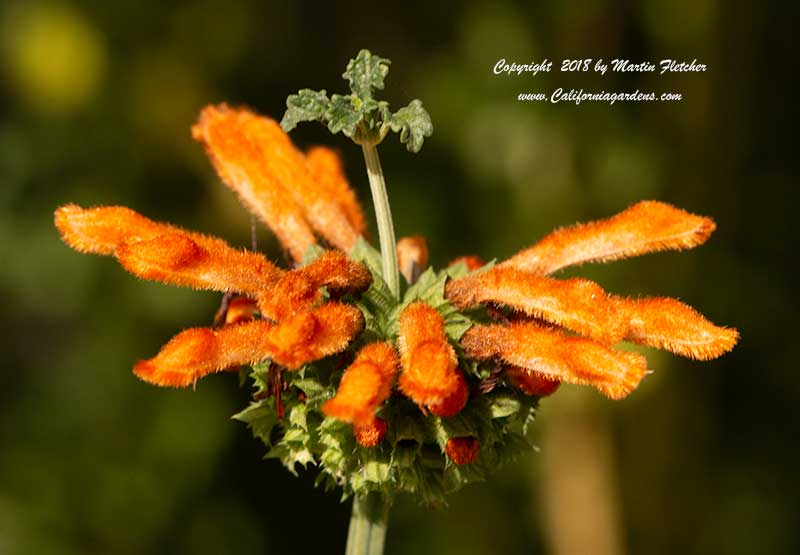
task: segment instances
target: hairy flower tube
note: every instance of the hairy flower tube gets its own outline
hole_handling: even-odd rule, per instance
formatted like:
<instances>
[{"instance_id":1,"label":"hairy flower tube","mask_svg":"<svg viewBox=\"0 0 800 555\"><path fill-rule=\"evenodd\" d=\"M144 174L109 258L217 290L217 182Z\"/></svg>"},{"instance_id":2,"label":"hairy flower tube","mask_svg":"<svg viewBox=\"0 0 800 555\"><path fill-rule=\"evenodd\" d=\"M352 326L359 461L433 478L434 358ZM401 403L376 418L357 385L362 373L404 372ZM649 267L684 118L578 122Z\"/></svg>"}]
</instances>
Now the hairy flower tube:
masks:
<instances>
[{"instance_id":1,"label":"hairy flower tube","mask_svg":"<svg viewBox=\"0 0 800 555\"><path fill-rule=\"evenodd\" d=\"M739 338L735 329L715 325L692 308L670 297L625 299L586 279L552 277L560 269L590 262L606 262L658 251L690 249L704 243L716 227L713 221L656 201L640 202L607 219L559 229L504 262L484 264L476 255L461 257L440 271L428 267L428 247L422 236L393 240L385 183L374 146L391 131L398 132L409 150L416 151L431 132L430 121L419 100L393 114L386 103L372 98L373 90L382 89L389 62L362 51L345 72L353 93L345 97L305 89L289 98L282 124L246 109L221 104L205 107L191 132L204 146L221 180L261 222L274 232L293 265L282 269L261 253L232 247L226 241L148 219L129 208L64 206L55 211L55 224L65 243L80 252L113 256L125 270L143 279L223 293L223 302L212 326L190 328L176 335L153 357L134 364L134 375L157 386L185 387L210 374L248 367L254 388L252 403L237 415L290 471L310 464L320 467L319 484L359 497L376 492L388 499L401 492L411 493L425 504L442 505L446 495L467 483L483 479L529 447L525 435L540 398L553 394L562 383L588 386L615 400L631 394L649 371L644 355L617 348L621 341L652 347L697 360L713 359L731 350ZM365 217L334 150L315 146L304 152L295 147L284 130L317 119L363 146L378 219L382 250L378 251L367 242ZM406 278L397 284L390 273Z\"/></svg>"}]
</instances>

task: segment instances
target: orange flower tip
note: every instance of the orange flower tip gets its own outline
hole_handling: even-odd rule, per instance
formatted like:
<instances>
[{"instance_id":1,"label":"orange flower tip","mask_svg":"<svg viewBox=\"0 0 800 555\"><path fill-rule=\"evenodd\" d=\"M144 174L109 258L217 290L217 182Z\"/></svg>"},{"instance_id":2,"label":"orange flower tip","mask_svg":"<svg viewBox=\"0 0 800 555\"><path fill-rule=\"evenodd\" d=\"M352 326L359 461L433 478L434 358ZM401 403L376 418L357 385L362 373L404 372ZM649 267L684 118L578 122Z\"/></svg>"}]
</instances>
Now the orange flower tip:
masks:
<instances>
[{"instance_id":1,"label":"orange flower tip","mask_svg":"<svg viewBox=\"0 0 800 555\"><path fill-rule=\"evenodd\" d=\"M511 365L506 368L506 375L512 385L516 387L524 393L528 395L540 397L546 397L556 392L560 385L560 381L548 378L539 373L520 367Z\"/></svg>"},{"instance_id":2,"label":"orange flower tip","mask_svg":"<svg viewBox=\"0 0 800 555\"><path fill-rule=\"evenodd\" d=\"M379 445L383 440L386 434L387 429L387 425L386 421L377 417L371 423L363 425L354 425L353 430L356 440L361 446L369 448Z\"/></svg>"},{"instance_id":3,"label":"orange flower tip","mask_svg":"<svg viewBox=\"0 0 800 555\"><path fill-rule=\"evenodd\" d=\"M116 248L127 236L120 223L133 219L139 215L127 208L114 206L85 209L75 204L69 204L59 208L55 211L54 218L55 225L65 243L78 252L108 255L113 253Z\"/></svg>"},{"instance_id":4,"label":"orange flower tip","mask_svg":"<svg viewBox=\"0 0 800 555\"><path fill-rule=\"evenodd\" d=\"M465 406L469 397L469 389L466 381L459 372L459 379L458 384L452 392L438 403L432 403L427 405L427 409L433 414L443 418L447 418L457 415Z\"/></svg>"},{"instance_id":5,"label":"orange flower tip","mask_svg":"<svg viewBox=\"0 0 800 555\"><path fill-rule=\"evenodd\" d=\"M205 375L215 371L213 361L215 357L217 342L215 333L207 328L193 328L184 331L179 334L163 347L156 357L148 360L141 361L134 366L134 374L142 380L159 386L184 387L192 384Z\"/></svg>"},{"instance_id":6,"label":"orange flower tip","mask_svg":"<svg viewBox=\"0 0 800 555\"><path fill-rule=\"evenodd\" d=\"M466 465L474 462L479 458L480 452L480 443L478 439L470 436L465 437L456 437L448 439L445 446L445 452L452 462L457 465Z\"/></svg>"},{"instance_id":7,"label":"orange flower tip","mask_svg":"<svg viewBox=\"0 0 800 555\"><path fill-rule=\"evenodd\" d=\"M399 362L396 352L392 344L388 342L376 342L363 347L356 356L353 362L344 372L335 397L322 404L322 412L328 416L359 426L364 426L373 423L375 412L384 401L389 398Z\"/></svg>"},{"instance_id":8,"label":"orange flower tip","mask_svg":"<svg viewBox=\"0 0 800 555\"><path fill-rule=\"evenodd\" d=\"M739 332L732 328L716 326L695 310L679 301L669 298L649 298L647 299L617 299L618 304L627 315L630 321L628 332L625 339L637 343L663 349L679 355L698 360L708 360L716 358L732 350L739 338Z\"/></svg>"},{"instance_id":9,"label":"orange flower tip","mask_svg":"<svg viewBox=\"0 0 800 555\"><path fill-rule=\"evenodd\" d=\"M456 266L463 263L470 272L477 270L485 265L483 259L476 255L464 255L466 256L461 256L454 259L448 264L448 267Z\"/></svg>"},{"instance_id":10,"label":"orange flower tip","mask_svg":"<svg viewBox=\"0 0 800 555\"><path fill-rule=\"evenodd\" d=\"M665 203L656 201L642 201L610 218L558 229L528 249L522 251L502 264L541 274L549 274L562 268L587 262L605 262L667 250L681 250L693 248L705 242L716 227L712 219L687 212Z\"/></svg>"},{"instance_id":11,"label":"orange flower tip","mask_svg":"<svg viewBox=\"0 0 800 555\"><path fill-rule=\"evenodd\" d=\"M428 248L426 240L422 236L402 237L397 243L397 254L400 273L405 277L407 282L411 284L415 283L428 264Z\"/></svg>"}]
</instances>

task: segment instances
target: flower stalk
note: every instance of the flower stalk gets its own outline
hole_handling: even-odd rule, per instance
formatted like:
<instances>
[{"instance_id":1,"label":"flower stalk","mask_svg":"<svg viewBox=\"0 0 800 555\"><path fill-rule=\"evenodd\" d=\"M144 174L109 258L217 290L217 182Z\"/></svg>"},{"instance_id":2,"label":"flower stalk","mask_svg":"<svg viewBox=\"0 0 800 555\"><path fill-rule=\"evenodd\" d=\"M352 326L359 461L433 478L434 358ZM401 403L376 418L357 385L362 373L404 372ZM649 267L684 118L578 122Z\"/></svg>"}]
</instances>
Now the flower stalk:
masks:
<instances>
[{"instance_id":1,"label":"flower stalk","mask_svg":"<svg viewBox=\"0 0 800 555\"><path fill-rule=\"evenodd\" d=\"M346 547L346 555L383 555L384 547L388 519L389 503L385 495L378 492L359 493L354 497Z\"/></svg>"},{"instance_id":2,"label":"flower stalk","mask_svg":"<svg viewBox=\"0 0 800 555\"><path fill-rule=\"evenodd\" d=\"M378 227L382 264L383 277L393 295L399 299L399 287L400 287L395 234L385 181L376 145L364 142L362 145Z\"/></svg>"}]
</instances>

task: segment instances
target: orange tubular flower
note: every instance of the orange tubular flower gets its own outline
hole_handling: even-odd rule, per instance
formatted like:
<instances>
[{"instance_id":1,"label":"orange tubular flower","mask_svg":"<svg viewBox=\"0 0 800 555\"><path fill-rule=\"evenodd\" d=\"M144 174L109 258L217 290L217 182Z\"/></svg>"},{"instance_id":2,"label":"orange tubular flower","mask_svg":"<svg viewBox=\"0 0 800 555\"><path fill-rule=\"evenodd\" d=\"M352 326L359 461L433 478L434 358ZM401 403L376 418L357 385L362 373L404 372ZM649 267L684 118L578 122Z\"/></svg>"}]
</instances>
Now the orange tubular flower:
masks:
<instances>
[{"instance_id":1,"label":"orange tubular flower","mask_svg":"<svg viewBox=\"0 0 800 555\"><path fill-rule=\"evenodd\" d=\"M397 371L399 362L394 346L389 342L375 342L362 348L351 365L345 370L335 397L322 404L322 412L327 415L360 427L374 425L376 409L390 396L392 387Z\"/></svg>"},{"instance_id":2,"label":"orange tubular flower","mask_svg":"<svg viewBox=\"0 0 800 555\"><path fill-rule=\"evenodd\" d=\"M205 144L209 154L223 181L240 196L243 202L271 228L287 248L295 261L300 261L310 246L316 243L312 229L322 235L330 244L345 250L351 249L363 230L363 222L359 222L354 210L357 205L354 198L342 193L347 187L346 183L336 179L336 173L316 159L310 166L305 156L295 148L288 136L275 121L258 115L245 109L235 109L223 104L205 108L193 130L193 136ZM322 186L314 181L312 170L323 177Z\"/></svg>"},{"instance_id":3,"label":"orange tubular flower","mask_svg":"<svg viewBox=\"0 0 800 555\"><path fill-rule=\"evenodd\" d=\"M279 321L312 307L323 298L319 288L325 286L330 296L339 296L349 293L359 293L368 288L373 278L364 265L353 261L341 252L335 251L327 251L316 260L308 265L288 272L281 277L272 288L263 292L258 298L259 307L265 317Z\"/></svg>"},{"instance_id":4,"label":"orange tubular flower","mask_svg":"<svg viewBox=\"0 0 800 555\"><path fill-rule=\"evenodd\" d=\"M405 308L399 319L398 347L400 351L403 371L399 379L398 384L403 393L418 404L427 406L430 411L440 416L451 416L458 413L466 403L468 396L468 387L463 375L459 369L455 351L449 343L445 334L443 317L434 309L423 302L415 302Z\"/></svg>"},{"instance_id":5,"label":"orange tubular flower","mask_svg":"<svg viewBox=\"0 0 800 555\"><path fill-rule=\"evenodd\" d=\"M479 303L499 303L522 311L529 315L607 343L619 341L625 334L626 325L618 308L598 285L588 280L581 279L557 280L520 271L512 267L497 267L488 271L450 282L446 293L449 300L461 308L468 308Z\"/></svg>"},{"instance_id":6,"label":"orange tubular flower","mask_svg":"<svg viewBox=\"0 0 800 555\"><path fill-rule=\"evenodd\" d=\"M79 252L107 255L112 255L123 242L133 242L153 239L159 236L169 234L177 234L186 236L197 243L212 248L216 246L226 247L227 243L219 239L182 229L178 227L153 221L126 207L108 206L85 209L72 203L58 208L55 212L55 224L64 242Z\"/></svg>"},{"instance_id":7,"label":"orange tubular flower","mask_svg":"<svg viewBox=\"0 0 800 555\"><path fill-rule=\"evenodd\" d=\"M648 201L639 203L611 218L558 230L498 266L480 274L472 274L447 284L446 295L455 305L464 308L479 304L501 304L523 312L529 316L567 329L589 338L569 337L554 329L547 329L532 321L508 326L476 326L461 339L468 353L479 358L497 358L512 366L505 375L523 391L533 394L541 389L531 381L543 378L555 381L591 385L613 399L622 398L635 388L645 374L646 364L641 356L609 349L606 345L625 340L664 349L680 355L703 360L717 357L733 348L738 338L736 330L714 325L693 309L671 298L627 299L607 294L593 282L580 279L557 280L543 275L567 266L590 261L606 261L667 249L686 249L703 243L715 228L714 222L659 202Z\"/></svg>"},{"instance_id":8,"label":"orange tubular flower","mask_svg":"<svg viewBox=\"0 0 800 555\"><path fill-rule=\"evenodd\" d=\"M312 312L301 314L281 324L272 324L262 320L227 326L219 329L201 328L188 329L174 337L154 358L137 363L133 371L140 379L157 385L179 387L191 385L205 375L241 365L256 363L268 358L292 370L308 362L342 351L363 328L363 316L359 310L348 305L329 303Z\"/></svg>"},{"instance_id":9,"label":"orange tubular flower","mask_svg":"<svg viewBox=\"0 0 800 555\"><path fill-rule=\"evenodd\" d=\"M716 227L712 219L685 212L663 202L643 201L610 218L559 229L551 233L531 248L524 250L502 264L538 274L549 274L565 267L588 262L605 262L665 250L680 250L692 248L705 242Z\"/></svg>"},{"instance_id":10,"label":"orange tubular flower","mask_svg":"<svg viewBox=\"0 0 800 555\"><path fill-rule=\"evenodd\" d=\"M612 399L621 399L635 389L647 371L645 358L635 353L616 351L591 340L567 335L545 329L533 323L516 323L508 326L494 325L472 327L462 339L462 344L470 356L481 359L499 358L505 363L529 369L555 381L591 386Z\"/></svg>"}]
</instances>

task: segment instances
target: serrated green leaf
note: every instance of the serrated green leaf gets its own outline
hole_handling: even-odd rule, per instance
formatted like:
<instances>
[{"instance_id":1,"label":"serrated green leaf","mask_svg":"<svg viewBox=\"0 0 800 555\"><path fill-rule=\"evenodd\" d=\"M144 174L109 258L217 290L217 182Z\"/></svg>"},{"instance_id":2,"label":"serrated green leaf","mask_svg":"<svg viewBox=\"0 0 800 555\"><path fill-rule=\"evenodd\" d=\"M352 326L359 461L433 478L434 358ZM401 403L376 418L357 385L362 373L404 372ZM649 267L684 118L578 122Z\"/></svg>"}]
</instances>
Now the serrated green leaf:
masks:
<instances>
[{"instance_id":1,"label":"serrated green leaf","mask_svg":"<svg viewBox=\"0 0 800 555\"><path fill-rule=\"evenodd\" d=\"M390 60L374 55L368 50L362 49L358 54L356 58L350 60L342 77L347 80L353 93L361 99L365 101L371 98L373 89L383 90L384 86L384 80L389 70Z\"/></svg>"},{"instance_id":2,"label":"serrated green leaf","mask_svg":"<svg viewBox=\"0 0 800 555\"><path fill-rule=\"evenodd\" d=\"M328 129L334 134L341 132L348 137L352 137L358 124L363 118L363 114L353 106L352 97L349 95L345 96L333 94L331 98L325 113L325 119L328 123Z\"/></svg>"},{"instance_id":3,"label":"serrated green leaf","mask_svg":"<svg viewBox=\"0 0 800 555\"><path fill-rule=\"evenodd\" d=\"M329 107L330 101L327 97L325 90L317 91L309 89L302 89L295 95L290 95L286 100L287 109L281 121L281 126L287 133L294 129L299 122L310 121L322 121Z\"/></svg>"},{"instance_id":4,"label":"serrated green leaf","mask_svg":"<svg viewBox=\"0 0 800 555\"><path fill-rule=\"evenodd\" d=\"M251 429L254 436L260 439L268 446L271 444L271 436L273 428L278 424L279 420L275 411L274 404L274 399L266 399L261 401L251 403L248 407L231 417L245 423Z\"/></svg>"},{"instance_id":5,"label":"serrated green leaf","mask_svg":"<svg viewBox=\"0 0 800 555\"><path fill-rule=\"evenodd\" d=\"M407 106L400 109L394 113L388 123L394 132L400 132L400 137L401 143L405 144L408 151L416 153L421 149L425 137L430 137L433 133L433 128L430 116L423 106L421 100L415 99Z\"/></svg>"}]
</instances>

